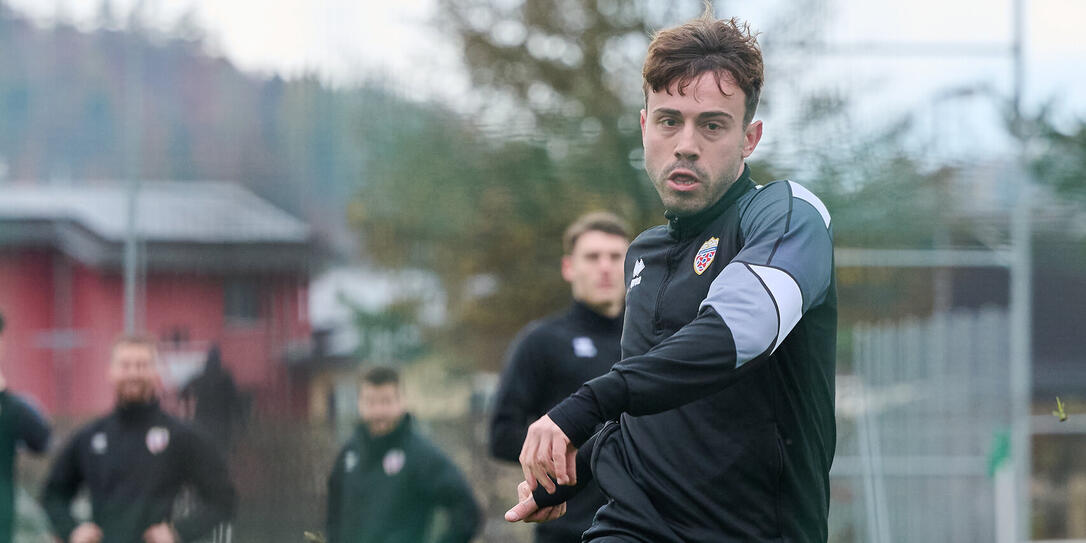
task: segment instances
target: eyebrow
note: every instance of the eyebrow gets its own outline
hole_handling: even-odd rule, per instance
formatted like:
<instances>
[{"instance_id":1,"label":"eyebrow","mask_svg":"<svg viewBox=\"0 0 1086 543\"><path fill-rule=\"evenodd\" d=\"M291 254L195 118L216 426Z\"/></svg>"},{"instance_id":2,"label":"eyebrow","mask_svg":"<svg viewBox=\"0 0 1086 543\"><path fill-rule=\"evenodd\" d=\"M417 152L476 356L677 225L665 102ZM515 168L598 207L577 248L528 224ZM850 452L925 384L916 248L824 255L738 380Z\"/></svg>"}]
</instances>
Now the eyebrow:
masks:
<instances>
[{"instance_id":1,"label":"eyebrow","mask_svg":"<svg viewBox=\"0 0 1086 543\"><path fill-rule=\"evenodd\" d=\"M710 111L704 112L698 115L698 120L704 120L714 118L723 117L733 121L735 119L729 112L719 111ZM661 108L654 109L653 114L656 115L665 115L682 116L682 113L678 110L670 108Z\"/></svg>"}]
</instances>

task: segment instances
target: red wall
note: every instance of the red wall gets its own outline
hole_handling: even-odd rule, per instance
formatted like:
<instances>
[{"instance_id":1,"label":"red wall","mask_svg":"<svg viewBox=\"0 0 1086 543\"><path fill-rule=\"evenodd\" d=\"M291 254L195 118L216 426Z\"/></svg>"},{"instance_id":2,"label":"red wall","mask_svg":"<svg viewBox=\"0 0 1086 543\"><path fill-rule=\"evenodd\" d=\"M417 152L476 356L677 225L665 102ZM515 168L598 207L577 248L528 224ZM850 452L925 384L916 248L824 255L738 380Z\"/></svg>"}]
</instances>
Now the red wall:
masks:
<instances>
[{"instance_id":1,"label":"red wall","mask_svg":"<svg viewBox=\"0 0 1086 543\"><path fill-rule=\"evenodd\" d=\"M111 343L123 330L123 284L120 274L95 270L49 251L0 251L0 307L8 321L1 347L4 373L12 388L38 397L50 413L93 414L108 410L112 395L105 377ZM177 328L186 330L190 346L220 344L224 361L242 388L252 392L258 410L282 414L294 411L291 406L298 403L291 391L305 388L291 385L281 355L288 343L308 337L309 328L305 318L305 279L297 276L254 276L245 278L261 285L261 319L242 325L225 322L222 276L152 272L146 279L142 329L165 340ZM80 340L78 347L69 351L45 349L34 341L43 331L58 327L76 329ZM70 303L64 294L70 288Z\"/></svg>"},{"instance_id":2,"label":"red wall","mask_svg":"<svg viewBox=\"0 0 1086 543\"><path fill-rule=\"evenodd\" d=\"M0 252L0 311L5 315L6 327L0 338L0 367L11 390L31 393L50 413L55 411L57 391L54 386L54 361L51 351L34 346L36 333L51 327L53 319L52 276L52 259L49 251L5 250Z\"/></svg>"}]
</instances>

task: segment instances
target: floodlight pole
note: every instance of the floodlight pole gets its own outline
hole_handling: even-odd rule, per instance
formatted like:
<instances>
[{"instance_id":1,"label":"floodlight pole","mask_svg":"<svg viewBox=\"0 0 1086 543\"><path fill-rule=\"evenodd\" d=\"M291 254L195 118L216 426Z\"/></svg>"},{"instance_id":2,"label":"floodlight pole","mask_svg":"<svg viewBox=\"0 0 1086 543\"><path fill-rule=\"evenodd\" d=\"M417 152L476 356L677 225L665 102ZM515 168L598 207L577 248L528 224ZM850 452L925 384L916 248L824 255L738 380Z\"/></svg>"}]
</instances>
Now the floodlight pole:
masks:
<instances>
[{"instance_id":1,"label":"floodlight pole","mask_svg":"<svg viewBox=\"0 0 1086 543\"><path fill-rule=\"evenodd\" d=\"M1013 60L1013 135L1017 144L1017 158L1020 174L1017 198L1012 214L1011 240L1013 257L1011 271L1010 307L1011 333L1010 338L1012 421L1012 460L1014 464L1015 484L1015 535L1017 541L1029 541L1031 537L1031 505L1030 486L1032 473L1030 420L1032 405L1032 259L1031 185L1028 169L1027 142L1021 108L1024 89L1025 65L1024 47L1025 39L1025 0L1013 0L1012 20L1014 25Z\"/></svg>"},{"instance_id":2,"label":"floodlight pole","mask_svg":"<svg viewBox=\"0 0 1086 543\"><path fill-rule=\"evenodd\" d=\"M140 167L140 145L142 94L140 87L141 83L141 56L139 50L140 44L138 38L129 33L125 50L125 93L127 125L125 147L125 175L127 179L126 200L126 212L127 216L124 240L123 265L124 305L124 329L126 333L132 333L137 330L138 268L138 202Z\"/></svg>"}]
</instances>

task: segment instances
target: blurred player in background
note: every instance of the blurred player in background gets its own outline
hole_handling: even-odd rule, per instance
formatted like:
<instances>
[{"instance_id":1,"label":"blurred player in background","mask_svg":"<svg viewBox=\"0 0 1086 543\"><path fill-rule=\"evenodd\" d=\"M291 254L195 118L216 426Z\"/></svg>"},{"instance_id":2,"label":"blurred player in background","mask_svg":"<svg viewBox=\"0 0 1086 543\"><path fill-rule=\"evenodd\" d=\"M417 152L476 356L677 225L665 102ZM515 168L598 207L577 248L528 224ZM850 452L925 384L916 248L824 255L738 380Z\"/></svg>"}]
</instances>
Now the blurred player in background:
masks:
<instances>
[{"instance_id":1,"label":"blurred player in background","mask_svg":"<svg viewBox=\"0 0 1086 543\"><path fill-rule=\"evenodd\" d=\"M621 358L620 343L625 290L622 267L629 241L628 226L612 213L596 212L582 216L568 227L563 237L562 277L571 285L573 303L566 311L529 324L521 331L510 350L497 395L490 430L491 453L499 459L517 463L529 425L589 380L604 374ZM606 502L595 483L591 483L567 503L567 513L557 521L537 525L534 540L538 543L578 543L598 509Z\"/></svg>"},{"instance_id":2,"label":"blurred player in background","mask_svg":"<svg viewBox=\"0 0 1086 543\"><path fill-rule=\"evenodd\" d=\"M35 453L43 453L48 445L50 434L50 425L42 415L26 400L9 390L1 367L0 369L0 543L8 543L12 541L15 517L15 494L16 483L14 469L17 447L20 443ZM0 363L4 362L3 357L3 333L5 325L4 315L0 312Z\"/></svg>"},{"instance_id":3,"label":"blurred player in background","mask_svg":"<svg viewBox=\"0 0 1086 543\"><path fill-rule=\"evenodd\" d=\"M58 537L69 543L175 543L192 541L207 535L218 525L231 519L236 508L236 497L221 452L204 434L162 411L158 399L161 384L155 339L139 336L125 336L113 346L108 375L115 392L115 408L111 413L78 430L55 459L44 490L44 506ZM77 523L71 513L72 499L84 487L89 491L93 519ZM183 518L175 519L173 509L178 496L184 487L191 487L199 499L195 511Z\"/></svg>"},{"instance_id":4,"label":"blurred player in background","mask_svg":"<svg viewBox=\"0 0 1086 543\"><path fill-rule=\"evenodd\" d=\"M460 471L446 455L418 432L414 418L406 412L398 373L391 368L375 367L366 372L361 379L358 404L361 421L355 433L338 455L328 481L327 528L327 543L419 543L427 541L442 543L468 543L477 532L480 524L480 510L469 486ZM443 533L427 535L438 509L445 509L450 523Z\"/></svg>"}]
</instances>

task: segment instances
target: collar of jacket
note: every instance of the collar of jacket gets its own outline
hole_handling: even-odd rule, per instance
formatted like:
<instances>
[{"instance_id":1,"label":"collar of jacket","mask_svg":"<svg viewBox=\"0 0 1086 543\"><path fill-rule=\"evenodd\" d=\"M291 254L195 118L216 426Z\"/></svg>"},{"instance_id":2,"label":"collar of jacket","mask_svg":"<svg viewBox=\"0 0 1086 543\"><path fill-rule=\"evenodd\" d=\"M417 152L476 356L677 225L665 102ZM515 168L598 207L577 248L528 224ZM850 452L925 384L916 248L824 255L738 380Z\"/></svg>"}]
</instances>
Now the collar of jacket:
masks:
<instances>
[{"instance_id":1,"label":"collar of jacket","mask_svg":"<svg viewBox=\"0 0 1086 543\"><path fill-rule=\"evenodd\" d=\"M668 235L677 240L681 240L700 234L705 227L725 211L745 193L753 188L754 184L750 176L750 168L744 163L744 169L739 177L718 201L707 208L690 216L680 217L669 211L665 211L665 216L668 220Z\"/></svg>"},{"instance_id":2,"label":"collar of jacket","mask_svg":"<svg viewBox=\"0 0 1086 543\"><path fill-rule=\"evenodd\" d=\"M387 434L380 436L373 436L364 422L360 422L357 428L357 432L360 440L365 446L367 452L382 456L389 449L393 447L402 445L410 433L413 419L410 413L405 413L395 428Z\"/></svg>"},{"instance_id":3,"label":"collar of jacket","mask_svg":"<svg viewBox=\"0 0 1086 543\"><path fill-rule=\"evenodd\" d=\"M593 330L606 331L616 329L621 330L623 317L622 311L615 317L608 317L597 312L579 300L574 299L568 314L578 322Z\"/></svg>"},{"instance_id":4,"label":"collar of jacket","mask_svg":"<svg viewBox=\"0 0 1086 543\"><path fill-rule=\"evenodd\" d=\"M133 402L121 404L115 407L115 412L118 418L125 422L137 423L148 420L155 414L159 412L159 402L157 398L153 398L146 402Z\"/></svg>"}]
</instances>

